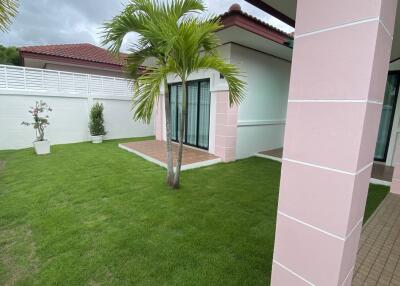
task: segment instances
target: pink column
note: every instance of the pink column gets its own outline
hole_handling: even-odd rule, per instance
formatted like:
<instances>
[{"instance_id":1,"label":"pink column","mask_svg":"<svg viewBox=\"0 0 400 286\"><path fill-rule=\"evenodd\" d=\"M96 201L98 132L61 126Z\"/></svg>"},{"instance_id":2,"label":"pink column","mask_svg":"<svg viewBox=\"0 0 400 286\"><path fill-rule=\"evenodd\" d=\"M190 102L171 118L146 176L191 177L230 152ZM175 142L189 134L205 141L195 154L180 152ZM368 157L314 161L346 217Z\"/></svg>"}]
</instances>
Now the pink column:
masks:
<instances>
[{"instance_id":1,"label":"pink column","mask_svg":"<svg viewBox=\"0 0 400 286\"><path fill-rule=\"evenodd\" d=\"M296 30L290 87L279 200L271 285L324 285L351 285L352 276L362 224L367 193L387 76L397 0L298 0Z\"/></svg>"},{"instance_id":2,"label":"pink column","mask_svg":"<svg viewBox=\"0 0 400 286\"><path fill-rule=\"evenodd\" d=\"M163 106L164 100L163 96L160 96L157 103L156 107L155 116L155 130L156 140L163 140L163 129L164 123L163 125L164 119L164 104Z\"/></svg>"},{"instance_id":3,"label":"pink column","mask_svg":"<svg viewBox=\"0 0 400 286\"><path fill-rule=\"evenodd\" d=\"M396 147L394 159L394 171L391 185L390 192L395 194L399 194L400 196L400 147L399 143Z\"/></svg>"},{"instance_id":4,"label":"pink column","mask_svg":"<svg viewBox=\"0 0 400 286\"><path fill-rule=\"evenodd\" d=\"M216 128L215 137L215 155L221 158L225 162L234 161L236 156L236 148L237 126L237 118L238 106L229 107L229 94L228 90L223 92L216 92L216 100L217 104L216 109Z\"/></svg>"}]
</instances>

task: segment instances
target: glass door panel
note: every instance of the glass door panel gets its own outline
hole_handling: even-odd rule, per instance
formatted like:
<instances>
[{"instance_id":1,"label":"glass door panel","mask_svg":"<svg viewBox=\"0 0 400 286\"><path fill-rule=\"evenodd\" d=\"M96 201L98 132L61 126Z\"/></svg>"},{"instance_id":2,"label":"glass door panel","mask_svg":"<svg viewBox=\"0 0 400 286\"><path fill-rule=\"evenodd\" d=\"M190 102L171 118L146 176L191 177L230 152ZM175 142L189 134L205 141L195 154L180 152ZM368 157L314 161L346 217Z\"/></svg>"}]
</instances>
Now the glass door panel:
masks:
<instances>
[{"instance_id":1,"label":"glass door panel","mask_svg":"<svg viewBox=\"0 0 400 286\"><path fill-rule=\"evenodd\" d=\"M207 148L208 150L209 144L209 132L210 110L210 89L209 82L200 82L200 94L199 99L200 103L199 108L199 133L198 146L203 148Z\"/></svg>"},{"instance_id":2,"label":"glass door panel","mask_svg":"<svg viewBox=\"0 0 400 286\"><path fill-rule=\"evenodd\" d=\"M386 87L381 117L379 129L377 142L375 152L375 160L384 161L386 160L387 152L388 147L391 134L391 130L395 111L398 89L399 85L400 73L389 73Z\"/></svg>"},{"instance_id":3,"label":"glass door panel","mask_svg":"<svg viewBox=\"0 0 400 286\"><path fill-rule=\"evenodd\" d=\"M172 129L171 131L172 135L172 140L177 140L177 86L171 86L170 89L170 94L171 114L171 121Z\"/></svg>"},{"instance_id":4,"label":"glass door panel","mask_svg":"<svg viewBox=\"0 0 400 286\"><path fill-rule=\"evenodd\" d=\"M177 99L178 97L177 112L178 116L177 117L177 122L176 126L177 130L176 132L178 136L179 137L175 140L179 141L180 135L180 125L182 113L182 87L181 85L177 85Z\"/></svg>"},{"instance_id":5,"label":"glass door panel","mask_svg":"<svg viewBox=\"0 0 400 286\"><path fill-rule=\"evenodd\" d=\"M196 81L188 82L187 89L187 109L186 128L184 136L184 143L190 145L208 150L210 115L210 85L208 80L203 80L201 81ZM172 138L175 142L179 140L179 128L182 111L182 86L180 83L170 85L170 99L171 109L172 131Z\"/></svg>"},{"instance_id":6,"label":"glass door panel","mask_svg":"<svg viewBox=\"0 0 400 286\"><path fill-rule=\"evenodd\" d=\"M189 83L188 86L188 93L187 116L187 124L186 137L186 141L185 143L192 145L197 145L197 141L198 119L198 84L199 83L195 82L193 83Z\"/></svg>"}]
</instances>

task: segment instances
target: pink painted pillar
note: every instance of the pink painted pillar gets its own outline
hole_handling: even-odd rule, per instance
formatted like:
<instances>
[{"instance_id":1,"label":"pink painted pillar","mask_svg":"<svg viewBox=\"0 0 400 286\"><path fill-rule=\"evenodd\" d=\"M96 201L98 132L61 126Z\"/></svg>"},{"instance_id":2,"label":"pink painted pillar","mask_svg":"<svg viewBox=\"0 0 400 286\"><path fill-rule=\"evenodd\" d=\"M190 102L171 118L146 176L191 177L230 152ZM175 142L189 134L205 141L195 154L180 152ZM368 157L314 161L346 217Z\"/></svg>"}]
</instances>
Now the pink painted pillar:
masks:
<instances>
[{"instance_id":1,"label":"pink painted pillar","mask_svg":"<svg viewBox=\"0 0 400 286\"><path fill-rule=\"evenodd\" d=\"M163 125L164 119L164 97L162 96L160 96L157 102L155 116L155 130L156 140L163 140L163 131L164 123Z\"/></svg>"},{"instance_id":2,"label":"pink painted pillar","mask_svg":"<svg viewBox=\"0 0 400 286\"><path fill-rule=\"evenodd\" d=\"M230 107L229 102L229 91L216 92L216 114L215 151L215 155L221 158L225 162L234 161L236 157L236 150L237 128L237 119L238 107L236 106Z\"/></svg>"},{"instance_id":3,"label":"pink painted pillar","mask_svg":"<svg viewBox=\"0 0 400 286\"><path fill-rule=\"evenodd\" d=\"M387 76L397 0L298 0L296 27L282 168L272 273L272 285L320 285L324 286L351 285L352 276L362 224L367 193Z\"/></svg>"},{"instance_id":4,"label":"pink painted pillar","mask_svg":"<svg viewBox=\"0 0 400 286\"><path fill-rule=\"evenodd\" d=\"M397 144L395 152L394 161L394 171L392 180L391 185L390 192L395 194L399 194L400 196L400 145L398 144Z\"/></svg>"}]
</instances>

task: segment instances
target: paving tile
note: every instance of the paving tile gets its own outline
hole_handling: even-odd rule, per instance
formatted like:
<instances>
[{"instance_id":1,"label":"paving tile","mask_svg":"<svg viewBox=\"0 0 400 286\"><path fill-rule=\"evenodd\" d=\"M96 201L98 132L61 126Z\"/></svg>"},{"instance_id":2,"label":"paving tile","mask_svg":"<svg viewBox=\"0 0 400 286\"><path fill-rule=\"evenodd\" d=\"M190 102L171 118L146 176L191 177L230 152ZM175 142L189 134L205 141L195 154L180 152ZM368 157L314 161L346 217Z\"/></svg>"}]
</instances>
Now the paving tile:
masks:
<instances>
[{"instance_id":1,"label":"paving tile","mask_svg":"<svg viewBox=\"0 0 400 286\"><path fill-rule=\"evenodd\" d=\"M354 286L379 285L386 286L400 286L400 195L388 194L379 207L364 227L361 235L359 249L352 284Z\"/></svg>"}]
</instances>

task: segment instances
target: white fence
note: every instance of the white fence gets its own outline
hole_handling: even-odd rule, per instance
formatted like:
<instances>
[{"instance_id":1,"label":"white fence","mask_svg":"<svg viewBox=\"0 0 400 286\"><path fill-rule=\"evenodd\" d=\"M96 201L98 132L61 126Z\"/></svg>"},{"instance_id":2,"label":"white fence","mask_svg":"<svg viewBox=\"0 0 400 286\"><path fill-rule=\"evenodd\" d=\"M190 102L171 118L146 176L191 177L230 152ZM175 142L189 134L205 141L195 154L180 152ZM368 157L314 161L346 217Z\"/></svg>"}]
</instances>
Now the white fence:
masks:
<instances>
[{"instance_id":1,"label":"white fence","mask_svg":"<svg viewBox=\"0 0 400 286\"><path fill-rule=\"evenodd\" d=\"M5 89L26 90L78 94L90 93L94 95L109 96L128 96L132 94L131 84L128 80L121 78L110 77L60 71L40 69L20 67L14 66L0 65L0 89Z\"/></svg>"},{"instance_id":2,"label":"white fence","mask_svg":"<svg viewBox=\"0 0 400 286\"><path fill-rule=\"evenodd\" d=\"M94 102L101 102L104 106L105 125L108 139L147 136L154 135L154 127L152 121L149 125L132 121L131 98L133 93L130 81L126 79L52 70L18 67L14 66L0 65L0 149L14 149L30 147L34 138L34 130L28 127L21 126L21 122L31 120L28 110L38 100L42 100L49 104L53 110L50 114L50 125L46 130L45 136L54 144L68 143L86 141L90 139L88 128L88 120L90 108Z\"/></svg>"}]
</instances>

